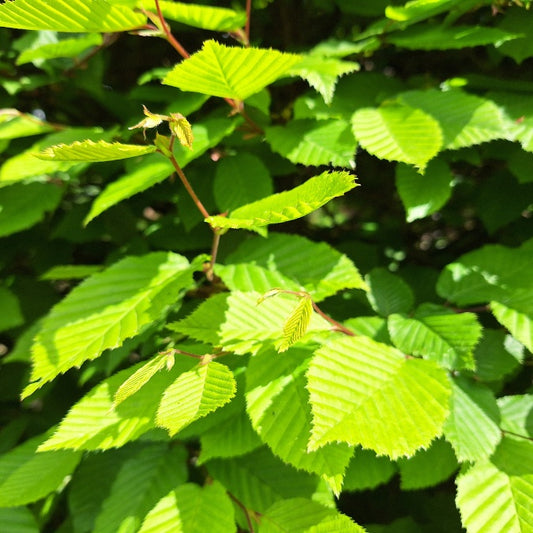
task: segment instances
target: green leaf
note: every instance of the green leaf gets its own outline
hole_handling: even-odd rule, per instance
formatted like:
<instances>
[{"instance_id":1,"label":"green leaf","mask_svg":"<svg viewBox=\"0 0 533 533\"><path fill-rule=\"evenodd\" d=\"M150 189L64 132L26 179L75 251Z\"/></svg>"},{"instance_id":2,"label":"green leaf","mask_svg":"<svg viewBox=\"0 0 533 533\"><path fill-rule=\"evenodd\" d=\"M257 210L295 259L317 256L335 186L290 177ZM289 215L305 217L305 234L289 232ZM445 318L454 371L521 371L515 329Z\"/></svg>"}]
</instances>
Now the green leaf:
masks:
<instances>
[{"instance_id":1,"label":"green leaf","mask_svg":"<svg viewBox=\"0 0 533 533\"><path fill-rule=\"evenodd\" d=\"M457 495L456 502L461 514L462 522L468 533L520 533L533 530L533 471L531 458L533 454L533 444L525 440L505 437L490 461L477 463L462 473L457 479Z\"/></svg>"},{"instance_id":2,"label":"green leaf","mask_svg":"<svg viewBox=\"0 0 533 533\"><path fill-rule=\"evenodd\" d=\"M141 27L145 24L146 18L143 14L123 5L113 5L104 0L56 0L52 3L48 0L10 0L0 6L0 25L9 28L32 30L51 30L63 32L91 32L98 33L123 31Z\"/></svg>"},{"instance_id":3,"label":"green leaf","mask_svg":"<svg viewBox=\"0 0 533 533\"><path fill-rule=\"evenodd\" d=\"M380 108L365 108L357 110L352 117L352 128L356 138L363 148L373 155L381 159L404 162L416 166L420 172L424 171L427 164L441 149L443 144L443 135L439 123L427 113L417 108L418 104L414 107L398 102L384 103Z\"/></svg>"},{"instance_id":4,"label":"green leaf","mask_svg":"<svg viewBox=\"0 0 533 533\"><path fill-rule=\"evenodd\" d=\"M107 186L103 192L98 196L91 207L90 211L84 220L84 225L88 223L100 214L121 201L147 189L167 178L174 172L174 168L169 160L160 156L160 154L153 154L146 157L129 172ZM175 149L175 156L182 170L189 163L204 153L210 148L218 144L223 138L231 133L239 123L235 120L211 118L201 123L194 124L192 128L194 139L193 149L189 150L177 145Z\"/></svg>"},{"instance_id":5,"label":"green leaf","mask_svg":"<svg viewBox=\"0 0 533 533\"><path fill-rule=\"evenodd\" d=\"M505 432L510 432L515 434L515 436L528 437L533 437L533 394L506 396L498 399L497 402L500 409L502 421L501 422L501 429Z\"/></svg>"},{"instance_id":6,"label":"green leaf","mask_svg":"<svg viewBox=\"0 0 533 533\"><path fill-rule=\"evenodd\" d=\"M191 337L196 340L218 346L227 351L231 351L238 354L255 353L268 341L281 341L284 318L294 309L294 296L281 294L273 298L266 299L258 307L258 301L262 294L254 292L242 292L236 291L229 294L219 294L211 297L201 305L186 318L168 325L169 329ZM310 324L308 334L319 331L329 330L331 325L318 315L313 313Z\"/></svg>"},{"instance_id":7,"label":"green leaf","mask_svg":"<svg viewBox=\"0 0 533 533\"><path fill-rule=\"evenodd\" d=\"M246 20L246 13L242 12L238 12L227 8L215 7L162 0L160 3L160 8L165 19L176 21L186 25L207 30L226 32L231 32L237 30L245 26ZM142 4L147 10L154 9L153 0L143 0Z\"/></svg>"},{"instance_id":8,"label":"green leaf","mask_svg":"<svg viewBox=\"0 0 533 533\"><path fill-rule=\"evenodd\" d=\"M79 161L94 162L119 160L144 155L155 151L156 147L152 145L145 146L122 144L117 142L111 143L101 140L97 142L88 140L76 141L70 145L62 144L49 147L36 155L39 159L57 161Z\"/></svg>"},{"instance_id":9,"label":"green leaf","mask_svg":"<svg viewBox=\"0 0 533 533\"><path fill-rule=\"evenodd\" d=\"M278 233L271 233L268 239L254 236L246 240L225 260L237 270L244 263L250 263L268 269L267 273L244 269L243 278L252 271L253 288L248 287L245 280L240 281L234 278L238 290L252 290L263 291L260 287L265 285L255 285L264 276L268 282L279 280L266 288L263 293L275 287L297 290L303 290L309 293L315 302L319 302L343 289L360 289L367 290L367 286L352 261L325 242L313 242L301 236ZM283 279L291 280L294 284L285 286Z\"/></svg>"},{"instance_id":10,"label":"green leaf","mask_svg":"<svg viewBox=\"0 0 533 533\"><path fill-rule=\"evenodd\" d=\"M222 485L216 481L201 487L191 483L187 483L178 487L162 498L147 515L138 533L200 533L204 532L217 533L234 533L236 529L233 504Z\"/></svg>"},{"instance_id":11,"label":"green leaf","mask_svg":"<svg viewBox=\"0 0 533 533\"><path fill-rule=\"evenodd\" d=\"M206 364L200 364L189 371L182 374L165 390L158 409L156 421L157 425L168 430L171 437L195 420L203 417L227 403L235 395L236 383L233 374L227 366L214 362Z\"/></svg>"},{"instance_id":12,"label":"green leaf","mask_svg":"<svg viewBox=\"0 0 533 533\"><path fill-rule=\"evenodd\" d=\"M71 58L77 56L92 46L100 46L104 40L100 34L89 34L78 38L71 38L41 45L34 48L23 50L16 60L16 64L20 65L39 60L53 59L66 57Z\"/></svg>"},{"instance_id":13,"label":"green leaf","mask_svg":"<svg viewBox=\"0 0 533 533\"><path fill-rule=\"evenodd\" d=\"M163 352L151 359L137 370L125 381L124 381L115 394L113 407L114 405L115 409L118 405L142 388L156 373L166 366L168 369L169 365L169 353ZM170 367L173 365L174 361L172 357Z\"/></svg>"},{"instance_id":14,"label":"green leaf","mask_svg":"<svg viewBox=\"0 0 533 533\"><path fill-rule=\"evenodd\" d=\"M395 313L406 313L410 311L414 304L414 296L409 286L398 276L381 267L373 269L365 278L370 290L367 294L368 299L374 310L384 317Z\"/></svg>"},{"instance_id":15,"label":"green leaf","mask_svg":"<svg viewBox=\"0 0 533 533\"><path fill-rule=\"evenodd\" d=\"M533 304L531 298L532 293L530 288L522 290L517 290L510 297L502 298L499 302L494 301L490 303L490 307L493 314L498 321L508 329L515 338L526 346L530 352L533 352Z\"/></svg>"},{"instance_id":16,"label":"green leaf","mask_svg":"<svg viewBox=\"0 0 533 533\"><path fill-rule=\"evenodd\" d=\"M427 449L421 449L412 457L408 459L400 459L398 463L401 481L400 486L402 490L416 490L434 486L448 479L458 468L458 464L453 450L449 443L442 439L438 439Z\"/></svg>"},{"instance_id":17,"label":"green leaf","mask_svg":"<svg viewBox=\"0 0 533 533\"><path fill-rule=\"evenodd\" d=\"M200 438L201 448L201 453L198 459L198 464L200 465L214 458L224 458L237 457L249 453L263 445L263 442L253 428L249 417L244 408L244 400L243 403L243 410L210 429L202 433Z\"/></svg>"},{"instance_id":18,"label":"green leaf","mask_svg":"<svg viewBox=\"0 0 533 533\"><path fill-rule=\"evenodd\" d=\"M296 497L311 497L316 490L318 484L316 476L297 470L278 459L265 446L244 456L231 459L215 459L205 464L209 475L221 482L228 491L249 509L263 513L276 501Z\"/></svg>"},{"instance_id":19,"label":"green leaf","mask_svg":"<svg viewBox=\"0 0 533 533\"><path fill-rule=\"evenodd\" d=\"M68 508L71 515L74 531L93 531L95 520L101 509L103 501L107 499L118 473L128 459L136 456L145 445L141 443L110 450L84 454L83 458L77 468L68 488Z\"/></svg>"},{"instance_id":20,"label":"green leaf","mask_svg":"<svg viewBox=\"0 0 533 533\"><path fill-rule=\"evenodd\" d=\"M411 317L395 314L389 316L388 325L391 338L398 349L407 354L415 356L420 356L436 362L442 367L455 370L466 369L475 370L473 351L482 334L482 329L474 313L462 313L458 314L446 308L432 304L422 304Z\"/></svg>"},{"instance_id":21,"label":"green leaf","mask_svg":"<svg viewBox=\"0 0 533 533\"><path fill-rule=\"evenodd\" d=\"M22 444L4 454L0 459L0 500L2 507L15 507L40 500L61 486L66 478L73 472L81 458L81 453L68 450L64 451L51 451L43 453L36 453L37 448L48 437L47 433L27 440Z\"/></svg>"},{"instance_id":22,"label":"green leaf","mask_svg":"<svg viewBox=\"0 0 533 533\"><path fill-rule=\"evenodd\" d=\"M332 199L342 195L357 186L352 175L347 172L326 172L311 178L304 183L291 190L275 194L249 204L240 207L231 212L228 217L218 216L209 216L206 220L213 228L228 229L248 229L264 234L264 227L270 225L298 219L314 211Z\"/></svg>"},{"instance_id":23,"label":"green leaf","mask_svg":"<svg viewBox=\"0 0 533 533\"><path fill-rule=\"evenodd\" d=\"M41 275L39 279L46 280L59 280L78 279L82 279L102 270L103 267L99 265L58 265L51 268Z\"/></svg>"},{"instance_id":24,"label":"green leaf","mask_svg":"<svg viewBox=\"0 0 533 533\"><path fill-rule=\"evenodd\" d=\"M4 331L18 326L24 324L24 318L22 314L18 298L12 291L5 287L0 286L0 331Z\"/></svg>"},{"instance_id":25,"label":"green leaf","mask_svg":"<svg viewBox=\"0 0 533 533\"><path fill-rule=\"evenodd\" d=\"M517 248L510 248L499 245L490 244L461 256L457 261L446 266L439 278L437 285L438 295L461 306L471 305L488 302L492 300L503 301L518 290L524 290L533 288L533 271L531 267L531 252Z\"/></svg>"},{"instance_id":26,"label":"green leaf","mask_svg":"<svg viewBox=\"0 0 533 533\"><path fill-rule=\"evenodd\" d=\"M42 160L35 157L36 153L48 147L62 143L69 143L79 140L90 138L95 141L102 140L106 140L112 137L114 132L105 132L99 128L74 128L60 132L48 135L36 143L29 149L20 153L9 159L0 167L0 186L4 186L16 182L32 177L46 175L60 171L67 171L80 164L81 162Z\"/></svg>"},{"instance_id":27,"label":"green leaf","mask_svg":"<svg viewBox=\"0 0 533 533\"><path fill-rule=\"evenodd\" d=\"M38 449L41 451L63 449L104 450L115 447L119 447L139 437L155 427L155 418L159 403L153 399L159 399L168 386L172 384L181 373L189 370L196 363L190 358L179 358L171 370L157 373L137 392L125 400L115 408L114 397L120 386L141 367L142 363L119 373L101 382L73 406L60 424L55 434ZM161 440L166 440L166 434L161 430Z\"/></svg>"},{"instance_id":28,"label":"green leaf","mask_svg":"<svg viewBox=\"0 0 533 533\"><path fill-rule=\"evenodd\" d=\"M332 100L337 82L340 77L346 74L359 70L359 64L354 62L342 61L338 59L330 57L322 57L316 54L308 55L302 57L301 61L292 67L290 74L299 76L304 79L316 90L321 94L326 104L330 104Z\"/></svg>"},{"instance_id":29,"label":"green leaf","mask_svg":"<svg viewBox=\"0 0 533 533\"><path fill-rule=\"evenodd\" d=\"M0 522L6 530L12 533L38 533L40 531L33 513L27 507L16 507L14 508L0 508Z\"/></svg>"},{"instance_id":30,"label":"green leaf","mask_svg":"<svg viewBox=\"0 0 533 533\"><path fill-rule=\"evenodd\" d=\"M283 327L283 338L278 350L280 353L285 351L304 336L308 328L313 311L313 307L311 298L307 296L301 298L298 304L286 320Z\"/></svg>"},{"instance_id":31,"label":"green leaf","mask_svg":"<svg viewBox=\"0 0 533 533\"><path fill-rule=\"evenodd\" d=\"M499 380L514 370L523 362L524 356L524 347L509 335L502 331L484 329L482 337L475 350L476 374L482 381L494 381Z\"/></svg>"},{"instance_id":32,"label":"green leaf","mask_svg":"<svg viewBox=\"0 0 533 533\"><path fill-rule=\"evenodd\" d=\"M288 74L291 68L301 61L301 56L280 52L270 49L227 47L213 40L209 40L204 42L201 50L179 64L164 78L163 83L169 85L177 87L184 91L189 91L232 99L243 100L256 93L279 78Z\"/></svg>"},{"instance_id":33,"label":"green leaf","mask_svg":"<svg viewBox=\"0 0 533 533\"><path fill-rule=\"evenodd\" d=\"M389 459L383 456L376 456L375 452L356 447L353 457L351 459L344 476L343 491L360 491L373 489L380 485L388 482L396 472L395 464Z\"/></svg>"},{"instance_id":34,"label":"green leaf","mask_svg":"<svg viewBox=\"0 0 533 533\"><path fill-rule=\"evenodd\" d=\"M28 396L44 384L72 367L81 365L84 361L98 357L105 349L119 347L125 339L137 335L142 329L162 316L167 306L175 302L192 283L192 274L199 267L195 264L191 265L185 258L176 254L157 252L141 257L127 257L102 272L94 274L71 291L62 301L57 304L43 321L42 328L36 338L32 349L33 365L30 383L23 392L23 396Z\"/></svg>"},{"instance_id":35,"label":"green leaf","mask_svg":"<svg viewBox=\"0 0 533 533\"><path fill-rule=\"evenodd\" d=\"M415 22L435 16L445 12L454 7L458 4L463 3L468 4L463 0L410 0L403 6L387 6L385 10L386 17L392 20L402 22Z\"/></svg>"},{"instance_id":36,"label":"green leaf","mask_svg":"<svg viewBox=\"0 0 533 533\"><path fill-rule=\"evenodd\" d=\"M499 428L500 417L498 407L494 396L488 387L471 381L465 378L457 378L452 381L452 394L450 402L450 414L445 424L444 429L445 436L452 446L459 461L477 461L486 459L493 453L501 439L501 432Z\"/></svg>"},{"instance_id":37,"label":"green leaf","mask_svg":"<svg viewBox=\"0 0 533 533\"><path fill-rule=\"evenodd\" d=\"M347 516L340 513L336 510L324 506L317 502L300 498L294 498L274 503L261 517L258 533L281 533L287 531L294 533L324 533L328 532L357 533L364 533L364 529L355 523Z\"/></svg>"},{"instance_id":38,"label":"green leaf","mask_svg":"<svg viewBox=\"0 0 533 533\"><path fill-rule=\"evenodd\" d=\"M26 114L14 109L4 109L0 111L0 140L7 140L39 134L48 132L54 129L50 124L44 122L30 114Z\"/></svg>"},{"instance_id":39,"label":"green leaf","mask_svg":"<svg viewBox=\"0 0 533 533\"><path fill-rule=\"evenodd\" d=\"M344 471L352 454L352 449L345 444L332 443L315 451L309 452L307 446L312 427L312 417L305 375L312 351L303 349L291 349L281 356L272 350L264 350L251 359L247 371L247 389L246 393L247 407L253 426L263 441L272 449L273 453L296 468L331 478L335 493L340 491Z\"/></svg>"},{"instance_id":40,"label":"green leaf","mask_svg":"<svg viewBox=\"0 0 533 533\"><path fill-rule=\"evenodd\" d=\"M280 288L288 290L299 291L304 290L304 287L287 277L276 271L269 270L254 263L236 263L238 264L223 265L217 264L214 269L215 273L231 291L241 291L246 292L257 291L264 294L274 288Z\"/></svg>"},{"instance_id":41,"label":"green leaf","mask_svg":"<svg viewBox=\"0 0 533 533\"><path fill-rule=\"evenodd\" d=\"M293 120L282 126L275 126L267 128L265 132L266 139L270 144L273 150L291 161L291 162L317 166L329 164L340 167L355 167L354 159L356 146L356 142L347 122L342 120L320 120L304 119L302 120Z\"/></svg>"},{"instance_id":42,"label":"green leaf","mask_svg":"<svg viewBox=\"0 0 533 533\"><path fill-rule=\"evenodd\" d=\"M411 91L399 95L399 100L406 105L414 107L429 115L438 122L442 131L444 148L453 149L470 146L497 139L510 139L510 135L503 110L492 101L469 94L457 89L445 91L440 91L433 89L426 91Z\"/></svg>"},{"instance_id":43,"label":"green leaf","mask_svg":"<svg viewBox=\"0 0 533 533\"><path fill-rule=\"evenodd\" d=\"M273 193L273 184L268 169L258 157L246 152L240 152L236 155L223 158L217 165L213 189L214 198L218 207L222 212L234 209L241 205L260 199Z\"/></svg>"},{"instance_id":44,"label":"green leaf","mask_svg":"<svg viewBox=\"0 0 533 533\"><path fill-rule=\"evenodd\" d=\"M425 172L422 176L411 167L400 163L396 168L396 186L407 215L407 222L412 222L434 213L444 206L451 196L453 176L447 164L439 157L429 162Z\"/></svg>"},{"instance_id":45,"label":"green leaf","mask_svg":"<svg viewBox=\"0 0 533 533\"><path fill-rule=\"evenodd\" d=\"M533 17L531 11L520 6L510 6L500 19L498 26L501 30L518 33L521 37L510 42L504 42L498 48L499 52L514 59L516 63L520 64L526 59L533 55L533 49L531 41L531 36L533 32Z\"/></svg>"},{"instance_id":46,"label":"green leaf","mask_svg":"<svg viewBox=\"0 0 533 533\"><path fill-rule=\"evenodd\" d=\"M15 184L8 187L0 188L0 236L5 236L29 228L44 218L46 213L55 210L61 200L63 193L63 188L54 184L36 182L25 184Z\"/></svg>"},{"instance_id":47,"label":"green leaf","mask_svg":"<svg viewBox=\"0 0 533 533\"><path fill-rule=\"evenodd\" d=\"M439 26L433 25L422 25L412 27L401 32L393 33L387 37L387 41L402 48L417 50L440 50L459 49L493 44L497 47L506 42L521 37L520 33L516 33L516 28L513 28L513 33L496 28L476 26L448 26L444 24Z\"/></svg>"},{"instance_id":48,"label":"green leaf","mask_svg":"<svg viewBox=\"0 0 533 533\"><path fill-rule=\"evenodd\" d=\"M414 359L407 359L395 349L365 337L349 337L333 341L317 350L308 370L308 385L313 415L313 429L309 445L309 450L315 450L327 443L339 441L372 449L379 454L395 458L405 455L410 456L419 448L428 446L433 439L441 434L448 411L448 398L450 394L450 384L444 371L431 362Z\"/></svg>"},{"instance_id":49,"label":"green leaf","mask_svg":"<svg viewBox=\"0 0 533 533\"><path fill-rule=\"evenodd\" d=\"M180 446L170 446L165 443L152 443L143 447L135 454L124 462L111 487L110 494L103 502L100 512L96 518L92 533L114 533L118 531L127 531L136 532L150 509L170 490L185 481L187 477L187 470L186 463L187 459L185 447Z\"/></svg>"}]
</instances>

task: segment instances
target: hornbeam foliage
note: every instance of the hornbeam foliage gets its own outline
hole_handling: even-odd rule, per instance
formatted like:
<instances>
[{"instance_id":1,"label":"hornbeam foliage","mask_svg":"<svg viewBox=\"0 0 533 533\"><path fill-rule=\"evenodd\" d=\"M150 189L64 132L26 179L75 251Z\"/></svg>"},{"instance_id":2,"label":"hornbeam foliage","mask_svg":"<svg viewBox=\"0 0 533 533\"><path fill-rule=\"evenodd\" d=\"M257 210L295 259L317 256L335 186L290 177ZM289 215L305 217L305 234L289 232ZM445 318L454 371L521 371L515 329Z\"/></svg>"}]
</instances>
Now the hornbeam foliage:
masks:
<instances>
[{"instance_id":1,"label":"hornbeam foliage","mask_svg":"<svg viewBox=\"0 0 533 533\"><path fill-rule=\"evenodd\" d=\"M2 66L0 85L0 531L8 533L152 533L409 532L524 533L533 531L533 395L532 391L533 311L533 14L532 1L426 0L239 0L184 2L165 0L7 0L0 3Z\"/></svg>"}]
</instances>

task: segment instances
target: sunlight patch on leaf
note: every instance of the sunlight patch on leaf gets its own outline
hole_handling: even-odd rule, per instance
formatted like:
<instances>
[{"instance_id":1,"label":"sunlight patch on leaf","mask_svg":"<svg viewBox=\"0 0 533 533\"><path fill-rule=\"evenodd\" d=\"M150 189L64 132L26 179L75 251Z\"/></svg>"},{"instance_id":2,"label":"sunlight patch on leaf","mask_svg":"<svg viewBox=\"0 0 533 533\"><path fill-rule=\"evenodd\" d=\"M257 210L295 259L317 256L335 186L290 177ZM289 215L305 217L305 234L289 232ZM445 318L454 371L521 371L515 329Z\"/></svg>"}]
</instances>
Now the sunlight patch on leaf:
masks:
<instances>
[{"instance_id":1,"label":"sunlight patch on leaf","mask_svg":"<svg viewBox=\"0 0 533 533\"><path fill-rule=\"evenodd\" d=\"M202 50L179 64L164 78L163 83L169 85L174 86L184 91L198 92L212 96L237 99L242 101L251 96L281 77L287 75L292 67L301 61L301 56L280 52L270 49L230 47L220 44L213 40L204 41Z\"/></svg>"}]
</instances>

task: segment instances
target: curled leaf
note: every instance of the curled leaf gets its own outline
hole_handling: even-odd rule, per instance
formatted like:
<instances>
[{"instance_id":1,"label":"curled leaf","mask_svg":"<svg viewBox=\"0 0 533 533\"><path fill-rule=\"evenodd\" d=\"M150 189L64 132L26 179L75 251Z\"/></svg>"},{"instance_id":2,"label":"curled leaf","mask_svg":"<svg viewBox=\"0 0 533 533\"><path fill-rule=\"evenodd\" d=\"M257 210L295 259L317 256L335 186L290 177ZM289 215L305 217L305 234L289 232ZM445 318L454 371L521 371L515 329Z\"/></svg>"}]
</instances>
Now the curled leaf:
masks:
<instances>
[{"instance_id":1,"label":"curled leaf","mask_svg":"<svg viewBox=\"0 0 533 533\"><path fill-rule=\"evenodd\" d=\"M171 113L169 122L169 126L171 131L177 138L182 145L192 150L193 134L191 125L188 121L182 114L178 113Z\"/></svg>"}]
</instances>

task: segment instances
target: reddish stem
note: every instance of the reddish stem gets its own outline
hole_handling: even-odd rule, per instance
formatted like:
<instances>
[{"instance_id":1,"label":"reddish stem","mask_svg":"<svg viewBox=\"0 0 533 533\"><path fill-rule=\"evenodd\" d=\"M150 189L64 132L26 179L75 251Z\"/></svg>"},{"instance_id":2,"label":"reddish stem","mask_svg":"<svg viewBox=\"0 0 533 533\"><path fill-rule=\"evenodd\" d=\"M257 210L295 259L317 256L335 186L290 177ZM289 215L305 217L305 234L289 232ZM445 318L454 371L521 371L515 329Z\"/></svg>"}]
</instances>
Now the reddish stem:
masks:
<instances>
[{"instance_id":1,"label":"reddish stem","mask_svg":"<svg viewBox=\"0 0 533 533\"><path fill-rule=\"evenodd\" d=\"M242 502L235 497L232 493L228 491L227 493L237 506L242 510L245 515L250 533L254 533L254 529L252 521L248 510Z\"/></svg>"},{"instance_id":2,"label":"reddish stem","mask_svg":"<svg viewBox=\"0 0 533 533\"><path fill-rule=\"evenodd\" d=\"M336 330L345 334L349 336L355 336L355 333L338 322L323 312L317 305L313 300L312 304L313 308L320 316L333 325Z\"/></svg>"},{"instance_id":3,"label":"reddish stem","mask_svg":"<svg viewBox=\"0 0 533 533\"><path fill-rule=\"evenodd\" d=\"M252 4L252 0L247 0L246 7L246 23L245 28L246 42L249 47L250 39L250 26L251 16Z\"/></svg>"},{"instance_id":4,"label":"reddish stem","mask_svg":"<svg viewBox=\"0 0 533 533\"><path fill-rule=\"evenodd\" d=\"M168 41L177 51L184 59L186 59L191 56L187 51L175 38L170 31L169 27L165 20L163 15L159 4L159 0L154 0L156 6L158 17L161 23L162 28Z\"/></svg>"},{"instance_id":5,"label":"reddish stem","mask_svg":"<svg viewBox=\"0 0 533 533\"><path fill-rule=\"evenodd\" d=\"M209 214L200 200L193 189L190 183L186 177L183 171L179 165L173 154L169 155L169 159L174 167L179 177L193 201L205 219L211 216Z\"/></svg>"}]
</instances>

